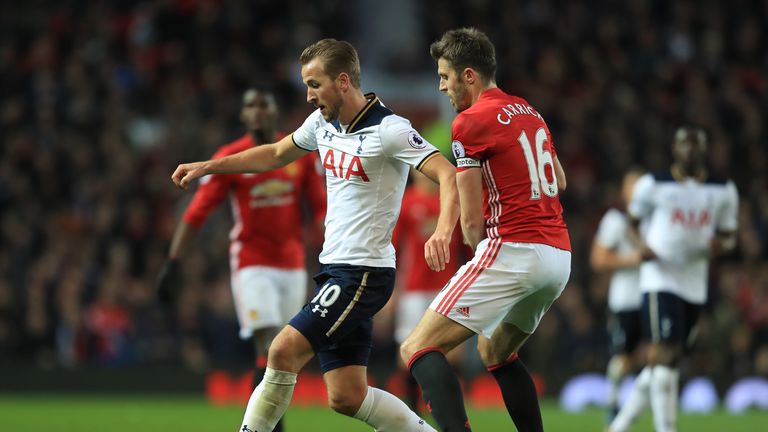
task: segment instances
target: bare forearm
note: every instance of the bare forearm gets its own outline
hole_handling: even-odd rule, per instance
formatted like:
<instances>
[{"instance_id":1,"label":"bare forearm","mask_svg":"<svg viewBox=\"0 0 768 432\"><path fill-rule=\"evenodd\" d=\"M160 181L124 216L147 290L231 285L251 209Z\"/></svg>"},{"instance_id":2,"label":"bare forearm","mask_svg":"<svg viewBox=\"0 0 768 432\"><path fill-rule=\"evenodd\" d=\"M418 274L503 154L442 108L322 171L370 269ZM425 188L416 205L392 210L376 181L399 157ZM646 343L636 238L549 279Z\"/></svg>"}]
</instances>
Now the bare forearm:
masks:
<instances>
[{"instance_id":1,"label":"bare forearm","mask_svg":"<svg viewBox=\"0 0 768 432\"><path fill-rule=\"evenodd\" d=\"M283 159L278 152L276 144L268 144L252 148L223 158L211 160L206 162L205 171L209 174L216 174L247 173L245 172L258 173L268 171L286 165L289 161Z\"/></svg>"},{"instance_id":2,"label":"bare forearm","mask_svg":"<svg viewBox=\"0 0 768 432\"><path fill-rule=\"evenodd\" d=\"M436 229L452 233L459 217L460 211L458 192L455 179L455 175L452 171L440 177L440 212L437 223Z\"/></svg>"},{"instance_id":3,"label":"bare forearm","mask_svg":"<svg viewBox=\"0 0 768 432\"><path fill-rule=\"evenodd\" d=\"M619 254L613 251L593 251L590 262L593 270L598 272L605 271L612 271L637 267L641 261L641 256L639 252L626 254Z\"/></svg>"},{"instance_id":4,"label":"bare forearm","mask_svg":"<svg viewBox=\"0 0 768 432\"><path fill-rule=\"evenodd\" d=\"M485 237L485 233L484 224L479 224L475 223L469 224L462 222L462 231L464 243L468 246L474 251L481 240L482 241Z\"/></svg>"},{"instance_id":5,"label":"bare forearm","mask_svg":"<svg viewBox=\"0 0 768 432\"><path fill-rule=\"evenodd\" d=\"M193 238L197 235L198 229L182 220L177 227L174 233L171 243L168 255L168 258L174 260L181 258L183 251L187 250Z\"/></svg>"}]
</instances>

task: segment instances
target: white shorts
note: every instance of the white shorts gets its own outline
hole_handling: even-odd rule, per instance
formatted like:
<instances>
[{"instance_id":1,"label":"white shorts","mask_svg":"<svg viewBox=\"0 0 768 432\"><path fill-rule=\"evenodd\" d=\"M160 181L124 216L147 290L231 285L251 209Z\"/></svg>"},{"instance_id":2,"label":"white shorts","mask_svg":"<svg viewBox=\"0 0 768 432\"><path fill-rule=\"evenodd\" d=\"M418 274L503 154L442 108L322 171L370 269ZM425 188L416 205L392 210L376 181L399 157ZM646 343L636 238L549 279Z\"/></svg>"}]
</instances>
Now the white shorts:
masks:
<instances>
[{"instance_id":1,"label":"white shorts","mask_svg":"<svg viewBox=\"0 0 768 432\"><path fill-rule=\"evenodd\" d=\"M502 321L514 325L524 332L533 333L544 314L563 291L570 275L571 252L542 244L492 241L485 239L478 246L473 259L461 267L430 305L429 308L488 338Z\"/></svg>"},{"instance_id":2,"label":"white shorts","mask_svg":"<svg viewBox=\"0 0 768 432\"><path fill-rule=\"evenodd\" d=\"M307 272L303 270L289 270L260 266L252 266L243 268L233 273L231 280L231 284L236 312L240 326L240 338L246 339L252 336L255 330L268 327L282 327L297 313L306 302L307 288Z\"/></svg>"},{"instance_id":3,"label":"white shorts","mask_svg":"<svg viewBox=\"0 0 768 432\"><path fill-rule=\"evenodd\" d=\"M428 309L436 294L436 291L408 291L403 293L399 296L395 320L395 325L394 338L398 345L402 343L416 326L422 317L425 311Z\"/></svg>"}]
</instances>

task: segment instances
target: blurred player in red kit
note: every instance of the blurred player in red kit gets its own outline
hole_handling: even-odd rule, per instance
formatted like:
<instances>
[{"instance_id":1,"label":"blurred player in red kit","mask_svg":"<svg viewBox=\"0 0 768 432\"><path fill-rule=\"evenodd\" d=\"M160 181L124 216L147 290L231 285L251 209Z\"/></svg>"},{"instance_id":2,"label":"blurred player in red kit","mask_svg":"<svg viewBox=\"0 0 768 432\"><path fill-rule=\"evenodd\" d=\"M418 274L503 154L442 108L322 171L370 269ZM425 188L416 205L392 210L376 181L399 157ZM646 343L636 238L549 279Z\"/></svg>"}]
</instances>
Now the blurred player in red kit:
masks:
<instances>
[{"instance_id":1,"label":"blurred player in red kit","mask_svg":"<svg viewBox=\"0 0 768 432\"><path fill-rule=\"evenodd\" d=\"M496 60L494 46L481 31L466 28L448 31L429 48L437 64L440 90L447 94L458 114L452 125L452 149L457 162L457 184L461 209L461 224L465 243L475 249L474 258L461 267L432 303L413 332L401 346L402 357L422 389L424 400L443 431L471 431L458 381L444 354L475 334L479 334L478 349L483 362L499 384L507 409L519 432L542 431L543 427L535 387L529 373L517 355L518 350L537 327L542 317L564 289L570 274L570 242L558 194L565 189L565 175L555 152L551 135L541 115L524 99L506 94L495 83Z\"/></svg>"},{"instance_id":2,"label":"blurred player in red kit","mask_svg":"<svg viewBox=\"0 0 768 432\"><path fill-rule=\"evenodd\" d=\"M423 253L423 246L435 229L440 212L439 186L417 171L412 171L411 176L412 183L406 190L403 198L401 214L394 231L393 242L396 246L402 264L398 268L398 278L403 282L399 287L396 299L394 339L400 345L415 327L435 296L445 285L457 270L460 264L466 261L465 256L471 255L471 251L462 246L459 231L455 231L450 246L450 253L453 258L442 271L432 271L421 257ZM405 399L411 408L415 409L419 394L418 384L406 368L402 361L398 361L398 366L403 370L402 377L404 381ZM463 350L457 349L452 351L449 359L454 366L459 363Z\"/></svg>"},{"instance_id":3,"label":"blurred player in red kit","mask_svg":"<svg viewBox=\"0 0 768 432\"><path fill-rule=\"evenodd\" d=\"M158 293L166 301L172 298L176 289L179 260L211 212L229 197L235 223L230 232L230 248L231 286L242 339L253 338L256 355L255 383L261 382L266 365L266 355L271 342L277 333L306 301L307 275L305 268L305 247L302 237L304 223L302 206L305 199L308 203L315 223L321 225L324 218L326 203L324 179L318 168L316 154L310 154L280 169L258 174L215 174L204 177L173 236L167 261L158 279ZM246 134L232 143L223 146L213 155L214 160L261 144L274 142L279 137L275 130L277 107L272 93L249 88L244 94L240 117L247 130ZM279 424L275 430L282 430Z\"/></svg>"}]
</instances>

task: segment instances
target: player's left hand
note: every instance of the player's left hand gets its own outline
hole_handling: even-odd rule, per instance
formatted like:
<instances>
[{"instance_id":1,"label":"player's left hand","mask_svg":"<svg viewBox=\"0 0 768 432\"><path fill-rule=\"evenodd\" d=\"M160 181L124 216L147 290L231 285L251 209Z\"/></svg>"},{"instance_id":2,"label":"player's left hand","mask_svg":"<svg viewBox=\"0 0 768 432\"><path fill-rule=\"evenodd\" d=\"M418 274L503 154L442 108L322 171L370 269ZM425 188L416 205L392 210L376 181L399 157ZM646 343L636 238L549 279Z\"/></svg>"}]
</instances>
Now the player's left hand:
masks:
<instances>
[{"instance_id":1,"label":"player's left hand","mask_svg":"<svg viewBox=\"0 0 768 432\"><path fill-rule=\"evenodd\" d=\"M207 169L207 161L205 162L197 162L177 165L178 166L172 175L172 179L176 186L183 189L187 189L189 183L195 179L208 174Z\"/></svg>"},{"instance_id":2,"label":"player's left hand","mask_svg":"<svg viewBox=\"0 0 768 432\"><path fill-rule=\"evenodd\" d=\"M424 248L426 261L430 269L434 271L440 271L444 270L446 265L450 260L450 244L452 233L444 233L439 231L435 231L425 244Z\"/></svg>"}]
</instances>

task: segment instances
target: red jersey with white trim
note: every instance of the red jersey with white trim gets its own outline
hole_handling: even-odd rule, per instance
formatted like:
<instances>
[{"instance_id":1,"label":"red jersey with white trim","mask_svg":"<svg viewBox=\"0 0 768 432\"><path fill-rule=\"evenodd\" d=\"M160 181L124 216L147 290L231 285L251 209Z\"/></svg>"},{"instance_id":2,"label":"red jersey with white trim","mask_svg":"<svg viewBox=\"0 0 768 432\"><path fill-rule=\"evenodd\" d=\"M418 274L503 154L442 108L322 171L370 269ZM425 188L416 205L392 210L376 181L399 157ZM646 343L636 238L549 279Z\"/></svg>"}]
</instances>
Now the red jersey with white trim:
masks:
<instances>
[{"instance_id":1,"label":"red jersey with white trim","mask_svg":"<svg viewBox=\"0 0 768 432\"><path fill-rule=\"evenodd\" d=\"M393 242L397 244L398 254L407 257L406 263L397 268L405 273L405 281L404 290L411 292L435 292L440 290L449 280L459 267L462 246L460 236L460 230L454 230L454 235L450 244L450 261L444 270L437 272L430 270L424 258L424 245L434 232L436 227L440 208L439 193L430 194L415 187L408 187L403 195L401 213L394 231Z\"/></svg>"},{"instance_id":2,"label":"red jersey with white trim","mask_svg":"<svg viewBox=\"0 0 768 432\"><path fill-rule=\"evenodd\" d=\"M554 173L554 160L556 154L549 129L540 114L524 99L506 94L497 88L484 91L478 101L455 118L452 125L452 150L456 158L458 172L473 168L482 169L484 194L484 210L487 238L509 242L539 243L570 251L571 247L566 225L562 217L562 208L558 195L557 180Z\"/></svg>"},{"instance_id":3,"label":"red jersey with white trim","mask_svg":"<svg viewBox=\"0 0 768 432\"><path fill-rule=\"evenodd\" d=\"M200 185L183 217L185 222L196 227L201 227L209 215L225 198L229 198L235 223L230 233L230 256L232 270L250 266L265 266L286 269L297 269L305 267L304 245L302 239L303 226L302 217L302 197L306 197L316 222L322 221L325 215L326 202L324 180L319 167L317 154L311 153L282 168L262 173L232 174L215 174L201 178ZM217 159L254 147L251 135L247 134L237 140L222 147L212 157Z\"/></svg>"}]
</instances>

